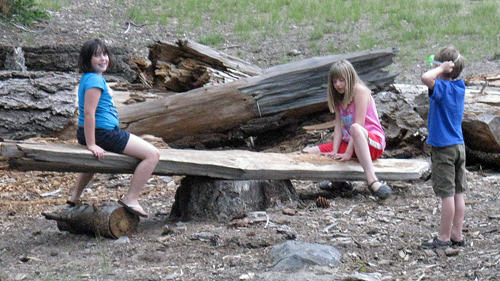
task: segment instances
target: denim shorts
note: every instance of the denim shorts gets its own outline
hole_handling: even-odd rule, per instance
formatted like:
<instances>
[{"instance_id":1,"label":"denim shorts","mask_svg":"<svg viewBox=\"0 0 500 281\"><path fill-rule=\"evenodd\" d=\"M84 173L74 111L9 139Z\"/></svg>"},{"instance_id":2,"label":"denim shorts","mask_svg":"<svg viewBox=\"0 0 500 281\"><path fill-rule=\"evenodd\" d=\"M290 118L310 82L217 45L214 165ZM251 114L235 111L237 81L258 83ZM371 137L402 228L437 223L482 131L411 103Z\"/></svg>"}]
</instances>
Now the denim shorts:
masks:
<instances>
[{"instance_id":1,"label":"denim shorts","mask_svg":"<svg viewBox=\"0 0 500 281\"><path fill-rule=\"evenodd\" d=\"M97 128L95 130L95 136L96 144L106 151L122 154L125 148L130 137L130 133L125 131L117 126L115 128L110 130ZM84 130L82 127L79 127L77 131L77 137L78 143L82 145L86 145Z\"/></svg>"},{"instance_id":2,"label":"denim shorts","mask_svg":"<svg viewBox=\"0 0 500 281\"><path fill-rule=\"evenodd\" d=\"M465 146L461 144L442 147L436 147L432 146L431 150L432 172L431 176L433 183L433 189L436 195L440 197L451 197L459 193L463 193L467 188L465 161Z\"/></svg>"}]
</instances>

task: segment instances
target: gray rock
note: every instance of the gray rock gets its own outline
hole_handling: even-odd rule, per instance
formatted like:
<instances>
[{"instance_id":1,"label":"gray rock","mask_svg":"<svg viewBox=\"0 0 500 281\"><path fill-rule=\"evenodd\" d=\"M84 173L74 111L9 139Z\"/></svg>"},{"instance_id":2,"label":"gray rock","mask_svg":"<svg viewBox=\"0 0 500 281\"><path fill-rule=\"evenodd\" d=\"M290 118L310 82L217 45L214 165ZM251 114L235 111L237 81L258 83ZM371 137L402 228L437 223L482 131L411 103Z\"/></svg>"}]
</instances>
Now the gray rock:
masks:
<instances>
[{"instance_id":1,"label":"gray rock","mask_svg":"<svg viewBox=\"0 0 500 281\"><path fill-rule=\"evenodd\" d=\"M270 253L271 258L275 263L272 269L277 271L288 270L298 270L307 266L325 266L336 267L340 266L341 253L332 246L296 241L287 241L287 242L274 246Z\"/></svg>"}]
</instances>

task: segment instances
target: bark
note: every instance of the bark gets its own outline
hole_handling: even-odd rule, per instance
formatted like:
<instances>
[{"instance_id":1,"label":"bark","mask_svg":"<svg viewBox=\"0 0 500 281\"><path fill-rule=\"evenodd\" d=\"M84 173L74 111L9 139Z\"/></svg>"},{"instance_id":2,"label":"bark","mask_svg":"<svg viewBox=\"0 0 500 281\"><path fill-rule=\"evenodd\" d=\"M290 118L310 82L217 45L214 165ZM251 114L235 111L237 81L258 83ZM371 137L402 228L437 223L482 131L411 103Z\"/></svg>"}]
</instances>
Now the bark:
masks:
<instances>
[{"instance_id":1,"label":"bark","mask_svg":"<svg viewBox=\"0 0 500 281\"><path fill-rule=\"evenodd\" d=\"M486 92L486 94L471 93L467 95L463 122L462 125L463 132L466 145L472 150L480 151L488 153L500 153L500 92Z\"/></svg>"},{"instance_id":2,"label":"bark","mask_svg":"<svg viewBox=\"0 0 500 281\"><path fill-rule=\"evenodd\" d=\"M73 44L68 45L60 44L58 45L49 45L36 47L10 46L0 45L0 70L21 70L34 71L55 72L78 73L78 61L80 46ZM112 55L112 64L106 74L120 76L131 82L135 81L137 78L137 72L130 66L134 64L130 61L132 58L129 48L116 46L110 46L110 51ZM13 57L18 63L8 63ZM19 63L23 63L24 68L19 68Z\"/></svg>"},{"instance_id":3,"label":"bark","mask_svg":"<svg viewBox=\"0 0 500 281\"><path fill-rule=\"evenodd\" d=\"M123 236L129 236L135 232L139 221L139 217L127 211L124 207L120 207L115 205L105 205L101 206L91 205L78 205L72 208L65 209L57 213L41 213L49 220L56 220L59 231L67 231L76 234L84 234L93 235L116 239Z\"/></svg>"},{"instance_id":4,"label":"bark","mask_svg":"<svg viewBox=\"0 0 500 281\"><path fill-rule=\"evenodd\" d=\"M78 82L75 75L59 73L39 72L0 72L0 136L6 139L25 139L31 137L44 136L48 136L55 131L60 131L73 122L73 117L76 111L75 104L75 95L74 90Z\"/></svg>"},{"instance_id":5,"label":"bark","mask_svg":"<svg viewBox=\"0 0 500 281\"><path fill-rule=\"evenodd\" d=\"M267 153L238 150L209 151L182 149L160 149L160 161L153 173L160 175L186 175L205 176L216 178L242 180L286 180L290 179L311 180L365 180L364 170L356 160L340 162L325 156L307 154L285 153ZM1 157L7 159L9 168L24 171L33 170L71 172L126 173L133 173L139 161L132 157L108 152L103 159L97 160L84 146L49 143L1 143ZM379 159L374 162L374 169L381 180L416 180L426 176L429 170L429 164L426 160L418 159Z\"/></svg>"}]
</instances>

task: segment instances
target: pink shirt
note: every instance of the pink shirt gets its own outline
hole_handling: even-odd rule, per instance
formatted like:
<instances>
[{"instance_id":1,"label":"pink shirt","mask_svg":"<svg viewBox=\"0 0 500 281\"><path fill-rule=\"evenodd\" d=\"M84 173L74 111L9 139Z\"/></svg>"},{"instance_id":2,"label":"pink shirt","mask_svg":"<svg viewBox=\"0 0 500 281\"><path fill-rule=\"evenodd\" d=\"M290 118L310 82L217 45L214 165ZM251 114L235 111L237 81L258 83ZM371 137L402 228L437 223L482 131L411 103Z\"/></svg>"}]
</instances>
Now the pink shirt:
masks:
<instances>
[{"instance_id":1,"label":"pink shirt","mask_svg":"<svg viewBox=\"0 0 500 281\"><path fill-rule=\"evenodd\" d=\"M371 102L367 109L364 128L369 132L375 134L380 137L381 141L382 148L385 149L386 144L385 139L385 134L379 120L377 111L373 97L370 95ZM341 105L339 106L340 116L342 121L342 125L343 135L342 140L349 142L350 138L349 130L351 125L354 123L355 113L355 104L353 101L346 109Z\"/></svg>"}]
</instances>

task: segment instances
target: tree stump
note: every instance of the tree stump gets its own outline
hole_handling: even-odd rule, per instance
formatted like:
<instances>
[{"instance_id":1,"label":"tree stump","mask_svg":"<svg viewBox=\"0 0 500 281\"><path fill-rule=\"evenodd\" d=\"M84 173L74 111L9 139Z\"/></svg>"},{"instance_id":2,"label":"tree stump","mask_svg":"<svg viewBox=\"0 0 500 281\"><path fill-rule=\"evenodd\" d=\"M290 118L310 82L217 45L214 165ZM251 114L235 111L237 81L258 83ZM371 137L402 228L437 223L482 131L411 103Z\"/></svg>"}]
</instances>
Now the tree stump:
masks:
<instances>
[{"instance_id":1,"label":"tree stump","mask_svg":"<svg viewBox=\"0 0 500 281\"><path fill-rule=\"evenodd\" d=\"M129 212L123 207L112 205L105 205L101 206L91 205L77 205L77 206L63 210L57 213L41 213L49 220L56 220L59 231L67 231L76 234L84 234L100 236L115 239L124 236L129 236L135 232L139 221L139 217Z\"/></svg>"},{"instance_id":2,"label":"tree stump","mask_svg":"<svg viewBox=\"0 0 500 281\"><path fill-rule=\"evenodd\" d=\"M297 205L300 201L299 196L292 184L290 180L228 180L214 179L209 177L191 176L185 176L176 192L175 199L170 215L170 219L183 221L194 220L213 220L221 222L228 222L235 218L242 217L249 212L258 211L262 211L270 207L280 205Z\"/></svg>"}]
</instances>

